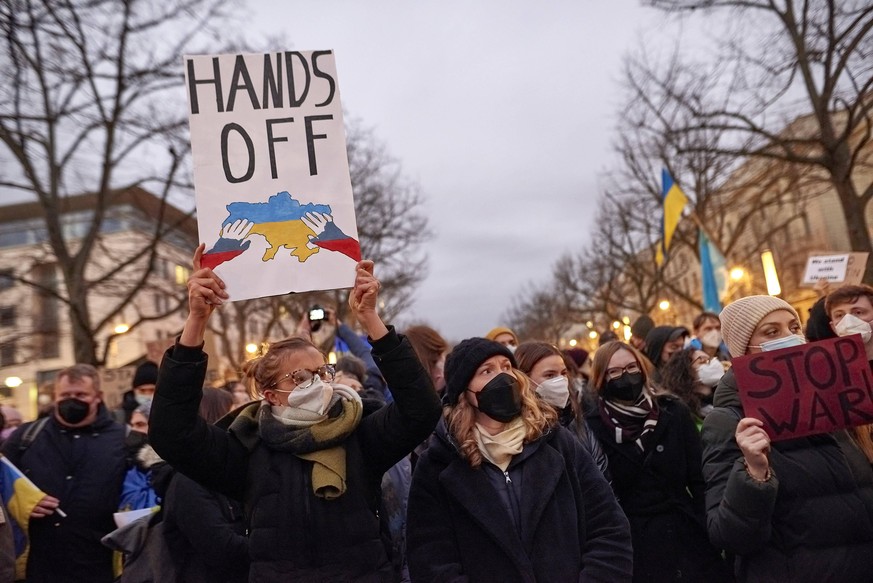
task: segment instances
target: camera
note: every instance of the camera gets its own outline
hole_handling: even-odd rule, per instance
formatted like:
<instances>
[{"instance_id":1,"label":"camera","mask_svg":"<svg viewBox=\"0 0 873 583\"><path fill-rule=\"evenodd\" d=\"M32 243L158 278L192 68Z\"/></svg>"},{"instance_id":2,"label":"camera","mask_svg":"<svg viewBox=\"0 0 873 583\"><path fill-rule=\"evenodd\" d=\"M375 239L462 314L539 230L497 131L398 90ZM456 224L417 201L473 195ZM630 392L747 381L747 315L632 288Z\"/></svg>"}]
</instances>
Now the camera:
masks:
<instances>
[{"instance_id":1,"label":"camera","mask_svg":"<svg viewBox=\"0 0 873 583\"><path fill-rule=\"evenodd\" d=\"M326 316L326 312L321 306L315 305L310 309L308 313L308 317L310 324L310 328L313 332L318 331L320 327Z\"/></svg>"}]
</instances>

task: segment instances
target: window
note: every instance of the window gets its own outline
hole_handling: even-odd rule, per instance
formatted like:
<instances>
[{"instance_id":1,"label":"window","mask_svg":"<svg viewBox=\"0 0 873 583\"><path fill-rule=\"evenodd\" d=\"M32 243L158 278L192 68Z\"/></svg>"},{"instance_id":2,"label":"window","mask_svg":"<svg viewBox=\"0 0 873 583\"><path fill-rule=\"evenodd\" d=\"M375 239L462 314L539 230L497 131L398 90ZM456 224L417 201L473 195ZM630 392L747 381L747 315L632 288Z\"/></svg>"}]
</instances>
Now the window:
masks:
<instances>
[{"instance_id":1,"label":"window","mask_svg":"<svg viewBox=\"0 0 873 583\"><path fill-rule=\"evenodd\" d=\"M0 344L0 367L8 366L16 364L16 339L10 339L1 343Z\"/></svg>"},{"instance_id":2,"label":"window","mask_svg":"<svg viewBox=\"0 0 873 583\"><path fill-rule=\"evenodd\" d=\"M175 265L175 275L176 283L180 285L186 285L188 278L190 274L190 270L180 265Z\"/></svg>"},{"instance_id":3,"label":"window","mask_svg":"<svg viewBox=\"0 0 873 583\"><path fill-rule=\"evenodd\" d=\"M7 270L0 270L0 290L9 289L15 285L15 278L13 270L9 269Z\"/></svg>"},{"instance_id":4,"label":"window","mask_svg":"<svg viewBox=\"0 0 873 583\"><path fill-rule=\"evenodd\" d=\"M59 332L59 321L60 315L58 299L52 294L41 290L36 293L35 301L34 320L35 332L37 332L39 341L37 353L40 358L56 358L60 355ZM43 289L57 291L58 283L57 271L54 264L44 264L34 268L33 277Z\"/></svg>"}]
</instances>

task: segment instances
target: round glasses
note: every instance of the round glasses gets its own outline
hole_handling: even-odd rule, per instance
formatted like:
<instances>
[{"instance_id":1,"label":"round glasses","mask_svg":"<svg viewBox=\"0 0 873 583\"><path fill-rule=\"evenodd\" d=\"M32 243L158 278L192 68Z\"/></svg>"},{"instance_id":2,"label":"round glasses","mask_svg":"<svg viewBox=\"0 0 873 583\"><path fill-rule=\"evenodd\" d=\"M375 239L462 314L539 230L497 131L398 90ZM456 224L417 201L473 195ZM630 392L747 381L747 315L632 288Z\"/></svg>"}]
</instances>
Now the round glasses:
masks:
<instances>
[{"instance_id":1,"label":"round glasses","mask_svg":"<svg viewBox=\"0 0 873 583\"><path fill-rule=\"evenodd\" d=\"M317 375L323 382L332 382L335 377L335 369L333 365L326 364L314 370L306 369L299 369L279 377L276 381L265 387L267 389L271 389L288 378L295 384L295 388L305 388L309 387ZM289 391L294 389L290 389L286 391Z\"/></svg>"}]
</instances>

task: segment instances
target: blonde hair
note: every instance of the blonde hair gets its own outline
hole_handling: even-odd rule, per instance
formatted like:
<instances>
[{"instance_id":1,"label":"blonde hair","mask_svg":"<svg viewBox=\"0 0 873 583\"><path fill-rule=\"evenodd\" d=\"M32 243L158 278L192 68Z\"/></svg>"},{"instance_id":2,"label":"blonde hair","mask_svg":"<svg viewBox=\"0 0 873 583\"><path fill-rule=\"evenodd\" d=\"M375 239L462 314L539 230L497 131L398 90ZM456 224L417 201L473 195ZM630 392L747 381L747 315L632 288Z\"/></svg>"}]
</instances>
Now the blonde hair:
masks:
<instances>
[{"instance_id":1,"label":"blonde hair","mask_svg":"<svg viewBox=\"0 0 873 583\"><path fill-rule=\"evenodd\" d=\"M309 340L304 338L295 336L271 344L266 353L262 356L246 362L243 366L244 377L241 382L245 385L249 396L253 399L263 399L263 391L278 381L282 374L289 371L284 371L284 364L287 356L292 353L312 349L324 356L323 352Z\"/></svg>"},{"instance_id":2,"label":"blonde hair","mask_svg":"<svg viewBox=\"0 0 873 583\"><path fill-rule=\"evenodd\" d=\"M482 464L483 456L479 449L475 434L475 422L477 411L465 398L459 398L456 405L444 407L444 413L449 431L458 444L461 455L469 463L472 468L478 468ZM530 382L526 375L519 370L513 369L511 373L517 380L521 397L521 418L525 427L525 443L536 440L546 433L547 429L554 425L557 420L557 414L553 408L539 400L531 388Z\"/></svg>"}]
</instances>

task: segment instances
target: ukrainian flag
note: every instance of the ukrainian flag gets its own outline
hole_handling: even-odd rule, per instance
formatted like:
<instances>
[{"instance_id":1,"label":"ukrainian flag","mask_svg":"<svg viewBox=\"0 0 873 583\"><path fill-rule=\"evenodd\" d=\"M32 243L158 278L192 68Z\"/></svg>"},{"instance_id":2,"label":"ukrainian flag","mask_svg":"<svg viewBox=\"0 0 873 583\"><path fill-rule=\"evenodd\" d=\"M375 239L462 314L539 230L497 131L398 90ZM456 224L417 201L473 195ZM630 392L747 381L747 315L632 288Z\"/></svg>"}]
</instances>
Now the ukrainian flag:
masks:
<instances>
[{"instance_id":1,"label":"ukrainian flag","mask_svg":"<svg viewBox=\"0 0 873 583\"><path fill-rule=\"evenodd\" d=\"M0 495L7 510L7 516L11 523L14 539L16 558L16 579L24 579L25 571L27 552L27 534L30 514L45 494L13 464L4 456L0 456Z\"/></svg>"},{"instance_id":2,"label":"ukrainian flag","mask_svg":"<svg viewBox=\"0 0 873 583\"><path fill-rule=\"evenodd\" d=\"M663 211L661 239L661 244L657 250L656 257L656 263L660 266L663 262L668 250L671 241L682 214L682 212L688 201L686 196L675 182L669 172L665 168L662 171L662 199Z\"/></svg>"}]
</instances>

